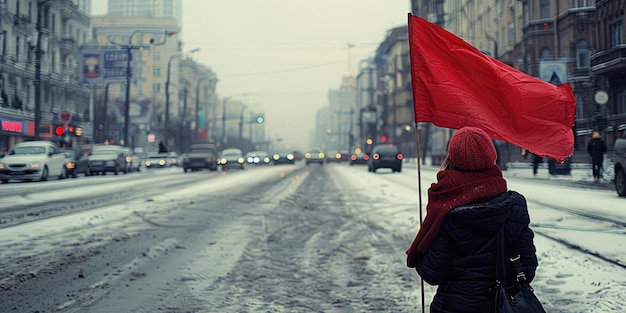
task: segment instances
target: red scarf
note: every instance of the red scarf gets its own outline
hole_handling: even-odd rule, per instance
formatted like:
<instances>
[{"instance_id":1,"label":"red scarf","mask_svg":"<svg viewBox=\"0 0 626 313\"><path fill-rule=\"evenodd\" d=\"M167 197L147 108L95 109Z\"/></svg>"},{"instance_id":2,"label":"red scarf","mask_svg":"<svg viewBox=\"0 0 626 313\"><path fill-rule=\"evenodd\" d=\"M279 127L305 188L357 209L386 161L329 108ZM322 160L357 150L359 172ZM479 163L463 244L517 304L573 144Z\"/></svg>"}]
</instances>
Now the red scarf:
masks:
<instances>
[{"instance_id":1,"label":"red scarf","mask_svg":"<svg viewBox=\"0 0 626 313\"><path fill-rule=\"evenodd\" d=\"M433 183L428 191L428 202L426 210L427 214L415 238L406 252L407 254L407 267L414 267L419 254L425 254L438 233L447 213L454 208L473 203L478 203L483 202L507 191L507 186L499 166L494 166L486 171L474 172L464 172L456 170L444 170L437 173L437 183Z\"/></svg>"}]
</instances>

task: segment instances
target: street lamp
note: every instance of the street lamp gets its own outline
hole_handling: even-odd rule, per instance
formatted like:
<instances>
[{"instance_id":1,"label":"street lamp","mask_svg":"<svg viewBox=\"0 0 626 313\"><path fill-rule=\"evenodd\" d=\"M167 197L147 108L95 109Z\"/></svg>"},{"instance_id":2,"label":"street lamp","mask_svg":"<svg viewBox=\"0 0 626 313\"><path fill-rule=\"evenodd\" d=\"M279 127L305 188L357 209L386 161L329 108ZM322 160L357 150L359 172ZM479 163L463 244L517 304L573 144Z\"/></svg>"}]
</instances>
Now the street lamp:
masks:
<instances>
[{"instance_id":1,"label":"street lamp","mask_svg":"<svg viewBox=\"0 0 626 313\"><path fill-rule=\"evenodd\" d=\"M171 72L171 63L174 59L179 58L183 55L181 53L177 53L169 57L167 65L167 72L165 86L165 111L164 113L165 117L164 122L164 138L166 146L169 144L168 130L169 126L169 114L170 110L169 108L170 104L169 97L169 91ZM189 51L186 55L200 51L200 48L196 48Z\"/></svg>"},{"instance_id":2,"label":"street lamp","mask_svg":"<svg viewBox=\"0 0 626 313\"><path fill-rule=\"evenodd\" d=\"M35 95L34 99L35 103L35 110L34 123L35 131L34 135L36 140L40 139L41 108L41 77L42 37L42 31L43 25L42 18L42 10L45 6L45 5L55 0L46 0L42 1L37 1L37 19L36 24L37 38L35 56L35 80L34 78Z\"/></svg>"},{"instance_id":3,"label":"street lamp","mask_svg":"<svg viewBox=\"0 0 626 313\"><path fill-rule=\"evenodd\" d=\"M127 49L127 57L126 78L125 80L126 86L124 118L124 145L129 147L129 125L130 120L129 116L130 108L130 99L131 77L132 75L131 70L132 50L135 49L147 48L155 46L164 45L167 37L171 36L176 34L176 32L169 31L165 31L165 35L162 41L154 44L154 39L150 39L150 45L142 45L144 44L134 45L132 43L132 39L134 35L140 32L146 32L142 30L134 30L128 37L128 45L122 45L122 49ZM111 41L112 44L118 44L116 43Z\"/></svg>"}]
</instances>

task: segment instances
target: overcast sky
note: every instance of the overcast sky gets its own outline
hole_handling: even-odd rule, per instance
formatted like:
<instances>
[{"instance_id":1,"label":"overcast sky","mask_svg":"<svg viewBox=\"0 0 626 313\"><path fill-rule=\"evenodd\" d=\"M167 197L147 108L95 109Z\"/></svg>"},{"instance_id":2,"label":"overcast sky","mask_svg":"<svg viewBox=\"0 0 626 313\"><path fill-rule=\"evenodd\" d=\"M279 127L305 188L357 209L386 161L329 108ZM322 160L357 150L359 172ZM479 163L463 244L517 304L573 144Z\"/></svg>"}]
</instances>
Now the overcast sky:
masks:
<instances>
[{"instance_id":1,"label":"overcast sky","mask_svg":"<svg viewBox=\"0 0 626 313\"><path fill-rule=\"evenodd\" d=\"M220 97L230 97L244 101L254 110L265 112L268 132L274 138L283 138L284 142L294 148L309 149L308 133L314 126L314 116L318 109L328 105L328 90L339 89L342 77L349 68L356 72L359 61L373 55L377 47L384 39L387 31L398 26L406 25L410 8L409 0L322 0L308 1L286 0L183 0L182 38L185 52L199 47L198 61L212 68L219 78L217 92ZM93 15L106 14L106 0L93 1ZM354 48L348 49L348 43L353 44Z\"/></svg>"}]
</instances>

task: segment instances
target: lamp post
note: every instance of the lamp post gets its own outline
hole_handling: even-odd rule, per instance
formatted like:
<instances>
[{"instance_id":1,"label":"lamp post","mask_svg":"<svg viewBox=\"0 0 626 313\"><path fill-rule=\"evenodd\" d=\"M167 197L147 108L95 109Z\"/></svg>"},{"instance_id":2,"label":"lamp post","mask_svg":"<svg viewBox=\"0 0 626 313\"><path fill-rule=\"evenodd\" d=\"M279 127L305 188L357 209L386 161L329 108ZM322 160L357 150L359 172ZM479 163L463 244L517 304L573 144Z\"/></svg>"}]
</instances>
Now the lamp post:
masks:
<instances>
[{"instance_id":1,"label":"lamp post","mask_svg":"<svg viewBox=\"0 0 626 313\"><path fill-rule=\"evenodd\" d=\"M174 59L182 57L182 53L177 53L169 57L167 65L167 72L165 86L165 109L164 116L165 114L164 123L164 134L163 136L165 141L166 147L169 143L169 114L170 110L169 108L170 104L169 97L169 92L171 72L171 64ZM200 51L200 48L196 48L189 51L186 55L196 52Z\"/></svg>"},{"instance_id":2,"label":"lamp post","mask_svg":"<svg viewBox=\"0 0 626 313\"><path fill-rule=\"evenodd\" d=\"M132 43L132 39L134 35L140 32L147 32L139 29L132 32L128 37L128 44L120 47L127 50L127 56L126 77L125 81L126 85L124 119L124 145L129 147L129 128L130 120L129 116L130 108L130 98L131 78L132 74L131 72L132 50L135 49L147 48L155 46L164 45L167 37L174 35L178 32L174 31L164 31L165 36L161 42L155 43L154 39L150 39L150 45L146 45L142 44L134 45ZM111 41L112 44L118 44L116 43Z\"/></svg>"},{"instance_id":3,"label":"lamp post","mask_svg":"<svg viewBox=\"0 0 626 313\"><path fill-rule=\"evenodd\" d=\"M35 105L34 123L35 131L34 135L36 140L40 139L41 108L41 77L42 37L42 31L43 25L42 18L42 10L45 6L45 5L55 0L46 0L42 1L37 1L37 19L36 24L37 38L35 56L35 77L34 81L35 93L34 97Z\"/></svg>"}]
</instances>

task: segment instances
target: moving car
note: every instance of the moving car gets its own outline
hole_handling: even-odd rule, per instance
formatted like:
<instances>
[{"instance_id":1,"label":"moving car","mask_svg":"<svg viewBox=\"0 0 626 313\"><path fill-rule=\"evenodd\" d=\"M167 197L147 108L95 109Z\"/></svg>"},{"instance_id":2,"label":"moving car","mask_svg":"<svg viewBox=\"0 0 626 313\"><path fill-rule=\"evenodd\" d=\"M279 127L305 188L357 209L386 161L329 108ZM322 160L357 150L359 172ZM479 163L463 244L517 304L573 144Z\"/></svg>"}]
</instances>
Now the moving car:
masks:
<instances>
[{"instance_id":1,"label":"moving car","mask_svg":"<svg viewBox=\"0 0 626 313\"><path fill-rule=\"evenodd\" d=\"M336 152L327 155L326 157L327 162L336 162L338 163L351 160L350 159L350 154L346 151L334 151Z\"/></svg>"},{"instance_id":2,"label":"moving car","mask_svg":"<svg viewBox=\"0 0 626 313\"><path fill-rule=\"evenodd\" d=\"M175 152L169 152L168 155L169 162L169 166L177 166L178 168L179 164L180 156Z\"/></svg>"},{"instance_id":3,"label":"moving car","mask_svg":"<svg viewBox=\"0 0 626 313\"><path fill-rule=\"evenodd\" d=\"M229 169L233 168L244 169L244 159L243 154L241 150L236 148L230 148L228 149L224 149L221 154L219 159L219 163L223 171Z\"/></svg>"},{"instance_id":4,"label":"moving car","mask_svg":"<svg viewBox=\"0 0 626 313\"><path fill-rule=\"evenodd\" d=\"M356 153L351 155L350 158L350 165L361 164L367 164L367 162L369 159L369 155L366 154L362 152L358 153Z\"/></svg>"},{"instance_id":5,"label":"moving car","mask_svg":"<svg viewBox=\"0 0 626 313\"><path fill-rule=\"evenodd\" d=\"M45 181L50 177L57 177L60 179L66 178L65 165L65 156L57 144L50 141L42 140L40 141L32 141L17 143L0 161L0 181L6 183L10 180L15 180L30 181L34 180Z\"/></svg>"},{"instance_id":6,"label":"moving car","mask_svg":"<svg viewBox=\"0 0 626 313\"><path fill-rule=\"evenodd\" d=\"M250 165L267 165L271 164L271 159L269 155L270 154L265 151L250 151L252 152L248 152L245 156L246 163Z\"/></svg>"},{"instance_id":7,"label":"moving car","mask_svg":"<svg viewBox=\"0 0 626 313\"><path fill-rule=\"evenodd\" d=\"M379 144L372 149L371 156L368 163L368 172L376 172L377 169L382 168L390 168L394 172L401 172L402 168L402 161L403 157L396 145L390 144Z\"/></svg>"},{"instance_id":8,"label":"moving car","mask_svg":"<svg viewBox=\"0 0 626 313\"><path fill-rule=\"evenodd\" d=\"M79 174L83 174L86 176L90 176L89 167L89 157L82 154L80 150L68 148L62 150L65 156L65 169L67 177L76 178Z\"/></svg>"},{"instance_id":9,"label":"moving car","mask_svg":"<svg viewBox=\"0 0 626 313\"><path fill-rule=\"evenodd\" d=\"M309 151L305 153L305 164L308 165L312 163L321 164L319 165L324 165L325 159L325 155L320 149L314 148L309 150Z\"/></svg>"},{"instance_id":10,"label":"moving car","mask_svg":"<svg viewBox=\"0 0 626 313\"><path fill-rule=\"evenodd\" d=\"M203 169L208 169L211 171L217 170L218 166L218 155L215 144L205 143L197 143L191 145L189 152L185 154L182 158L182 164L184 172L191 171L195 171Z\"/></svg>"},{"instance_id":11,"label":"moving car","mask_svg":"<svg viewBox=\"0 0 626 313\"><path fill-rule=\"evenodd\" d=\"M169 159L169 154L167 153L149 153L147 158L145 162L145 165L147 169L156 168L163 168L168 167L170 166Z\"/></svg>"},{"instance_id":12,"label":"moving car","mask_svg":"<svg viewBox=\"0 0 626 313\"><path fill-rule=\"evenodd\" d=\"M102 145L100 146L94 146L88 160L91 175L98 174L106 175L106 173L111 172L116 176L120 172L127 174L128 169L128 164L126 160L126 156L121 146L111 145Z\"/></svg>"},{"instance_id":13,"label":"moving car","mask_svg":"<svg viewBox=\"0 0 626 313\"><path fill-rule=\"evenodd\" d=\"M294 157L293 151L287 150L282 150L275 152L272 156L272 161L274 165L283 164L295 164L295 155Z\"/></svg>"}]
</instances>

